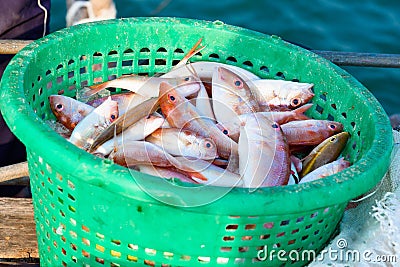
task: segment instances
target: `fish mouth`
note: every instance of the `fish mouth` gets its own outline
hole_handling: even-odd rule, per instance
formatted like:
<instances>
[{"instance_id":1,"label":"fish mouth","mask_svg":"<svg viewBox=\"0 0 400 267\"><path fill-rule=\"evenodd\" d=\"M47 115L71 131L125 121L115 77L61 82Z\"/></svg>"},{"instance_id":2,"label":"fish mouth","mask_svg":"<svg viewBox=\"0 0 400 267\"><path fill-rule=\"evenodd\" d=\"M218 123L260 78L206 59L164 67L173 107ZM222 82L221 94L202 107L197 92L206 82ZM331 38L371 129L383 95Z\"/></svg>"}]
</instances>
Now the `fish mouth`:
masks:
<instances>
[{"instance_id":1,"label":"fish mouth","mask_svg":"<svg viewBox=\"0 0 400 267\"><path fill-rule=\"evenodd\" d=\"M216 71L218 75L217 74L218 79L222 80L226 80L224 78L224 74L223 70L219 67L216 67Z\"/></svg>"},{"instance_id":2,"label":"fish mouth","mask_svg":"<svg viewBox=\"0 0 400 267\"><path fill-rule=\"evenodd\" d=\"M218 74L217 76L219 80L223 81L227 81L227 75L229 75L230 71L222 67L216 67L217 74Z\"/></svg>"},{"instance_id":3,"label":"fish mouth","mask_svg":"<svg viewBox=\"0 0 400 267\"><path fill-rule=\"evenodd\" d=\"M311 91L311 93L314 86L314 84L312 83L305 83L303 87L305 89L307 89Z\"/></svg>"},{"instance_id":4,"label":"fish mouth","mask_svg":"<svg viewBox=\"0 0 400 267\"><path fill-rule=\"evenodd\" d=\"M315 97L314 89L313 91L314 87L314 84L312 83L308 84L306 84L301 88L308 93L306 94L309 95L313 97L314 95Z\"/></svg>"},{"instance_id":5,"label":"fish mouth","mask_svg":"<svg viewBox=\"0 0 400 267\"><path fill-rule=\"evenodd\" d=\"M305 86L301 88L305 91L305 93L302 98L302 105L307 104L315 95L314 91L313 93L314 85L315 84L306 84L308 85L303 85Z\"/></svg>"}]
</instances>

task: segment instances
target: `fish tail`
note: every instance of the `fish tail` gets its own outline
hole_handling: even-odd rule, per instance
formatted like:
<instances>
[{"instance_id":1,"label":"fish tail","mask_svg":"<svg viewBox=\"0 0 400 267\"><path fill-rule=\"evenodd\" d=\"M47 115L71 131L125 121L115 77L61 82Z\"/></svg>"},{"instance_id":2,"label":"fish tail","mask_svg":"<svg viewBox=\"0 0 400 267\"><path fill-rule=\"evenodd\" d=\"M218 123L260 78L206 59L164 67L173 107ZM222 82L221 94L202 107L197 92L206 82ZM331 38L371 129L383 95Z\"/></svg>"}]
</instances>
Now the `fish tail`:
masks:
<instances>
[{"instance_id":1,"label":"fish tail","mask_svg":"<svg viewBox=\"0 0 400 267\"><path fill-rule=\"evenodd\" d=\"M232 151L231 155L229 157L229 161L226 169L231 172L235 173L239 173L239 155L237 151Z\"/></svg>"}]
</instances>

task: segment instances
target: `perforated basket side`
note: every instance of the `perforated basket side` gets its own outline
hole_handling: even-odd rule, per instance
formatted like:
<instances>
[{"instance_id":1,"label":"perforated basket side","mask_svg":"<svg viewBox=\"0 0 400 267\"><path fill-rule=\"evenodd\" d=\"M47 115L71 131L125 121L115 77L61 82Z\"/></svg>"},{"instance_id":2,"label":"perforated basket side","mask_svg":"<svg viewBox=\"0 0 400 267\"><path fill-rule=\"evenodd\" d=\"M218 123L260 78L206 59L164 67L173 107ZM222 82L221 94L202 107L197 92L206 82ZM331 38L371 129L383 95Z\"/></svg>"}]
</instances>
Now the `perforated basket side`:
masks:
<instances>
[{"instance_id":1,"label":"perforated basket side","mask_svg":"<svg viewBox=\"0 0 400 267\"><path fill-rule=\"evenodd\" d=\"M277 256L278 250L286 250L288 263L300 266L311 260L329 239L334 232L344 210L346 203L311 211L301 211L292 214L272 216L258 215L250 216L234 215L221 215L194 213L161 204L157 205L124 197L109 192L104 188L86 184L77 177L61 173L57 166L51 167L39 156L29 152L31 183L33 191L35 215L41 260L43 266L109 266L145 265L143 266L247 266L252 265L269 266L281 263ZM302 250L313 254L302 256Z\"/></svg>"}]
</instances>

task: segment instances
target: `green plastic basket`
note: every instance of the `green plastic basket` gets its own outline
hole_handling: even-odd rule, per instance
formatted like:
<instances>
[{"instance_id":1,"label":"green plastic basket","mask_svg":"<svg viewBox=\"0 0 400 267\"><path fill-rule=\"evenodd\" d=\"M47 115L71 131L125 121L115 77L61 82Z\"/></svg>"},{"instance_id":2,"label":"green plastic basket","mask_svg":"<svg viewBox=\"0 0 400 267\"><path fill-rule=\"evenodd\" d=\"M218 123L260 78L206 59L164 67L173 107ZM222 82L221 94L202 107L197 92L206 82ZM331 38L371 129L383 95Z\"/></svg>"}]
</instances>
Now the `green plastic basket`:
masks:
<instances>
[{"instance_id":1,"label":"green plastic basket","mask_svg":"<svg viewBox=\"0 0 400 267\"><path fill-rule=\"evenodd\" d=\"M170 18L130 18L75 26L53 33L31 44L17 54L7 68L1 83L1 109L7 123L16 136L26 145L28 158L41 266L234 266L304 265L309 259L301 256L301 251L320 251L334 234L348 201L372 189L383 176L388 168L393 141L389 120L383 109L371 93L346 72L313 53L288 43L275 36L271 36L217 22ZM201 36L206 48L192 60L216 61L242 67L262 77L315 83L314 107L307 114L317 119L328 119L342 122L351 137L343 153L355 164L338 174L315 182L289 186L264 188L251 193L244 188L235 188L226 193L224 188L214 187L199 189L172 186L161 179L135 172L96 157L72 145L52 130L45 121L54 119L48 103L48 95L55 94L74 96L81 87L130 73L153 74L167 71L178 62ZM178 206L210 198L214 195L224 195L208 204L189 207ZM277 257L277 250L284 250L293 257L284 261ZM137 182L139 178L147 181L146 190ZM265 247L268 253L266 260L263 252Z\"/></svg>"}]
</instances>

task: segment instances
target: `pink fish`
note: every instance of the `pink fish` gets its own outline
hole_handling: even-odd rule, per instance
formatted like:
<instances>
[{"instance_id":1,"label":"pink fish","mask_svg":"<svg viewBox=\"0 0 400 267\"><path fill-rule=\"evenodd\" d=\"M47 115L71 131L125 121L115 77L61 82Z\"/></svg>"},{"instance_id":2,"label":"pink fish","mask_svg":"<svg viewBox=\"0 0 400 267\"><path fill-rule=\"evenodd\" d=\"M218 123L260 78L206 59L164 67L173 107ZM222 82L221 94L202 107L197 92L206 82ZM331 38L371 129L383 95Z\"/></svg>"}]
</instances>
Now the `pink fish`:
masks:
<instances>
[{"instance_id":1,"label":"pink fish","mask_svg":"<svg viewBox=\"0 0 400 267\"><path fill-rule=\"evenodd\" d=\"M172 179L174 178L184 182L197 184L197 182L192 179L187 175L183 172L178 171L176 168L170 167L159 167L151 165L143 164L143 165L139 164L134 168L143 173L145 173L151 175L156 176L167 179Z\"/></svg>"},{"instance_id":2,"label":"pink fish","mask_svg":"<svg viewBox=\"0 0 400 267\"><path fill-rule=\"evenodd\" d=\"M81 120L95 109L91 106L69 97L61 95L50 95L49 98L50 106L53 113L56 117L59 122L63 124L66 128L72 131Z\"/></svg>"},{"instance_id":3,"label":"pink fish","mask_svg":"<svg viewBox=\"0 0 400 267\"><path fill-rule=\"evenodd\" d=\"M187 96L196 93L201 88L195 77L191 76L179 77L172 78L156 77L142 76L133 74L131 75L124 75L116 79L112 80L100 84L89 86L92 90L87 92L86 95L92 95L106 88L111 87L122 88L149 98L154 97L158 97L159 93L159 87L161 82L167 82L174 86L176 86L181 95Z\"/></svg>"},{"instance_id":4,"label":"pink fish","mask_svg":"<svg viewBox=\"0 0 400 267\"><path fill-rule=\"evenodd\" d=\"M260 187L286 185L288 181L290 173L290 164L289 149L282 132L281 128L277 123L270 120L265 116L254 114L254 116L248 119L246 125L241 128L239 140L239 172L244 182L244 187L251 188L256 188Z\"/></svg>"},{"instance_id":5,"label":"pink fish","mask_svg":"<svg viewBox=\"0 0 400 267\"><path fill-rule=\"evenodd\" d=\"M276 122L281 125L291 121L298 120L306 120L311 119L302 113L306 111L311 108L312 104L307 104L294 110L286 111L256 112L259 114L265 116L269 119ZM238 141L240 132L240 128L246 124L247 119L252 117L254 113L249 113L238 116L237 115L237 119L223 123L218 123L217 126L221 131L232 139L236 142Z\"/></svg>"},{"instance_id":6,"label":"pink fish","mask_svg":"<svg viewBox=\"0 0 400 267\"><path fill-rule=\"evenodd\" d=\"M310 120L292 121L282 125L281 127L283 132L286 137L289 146L308 145L318 145L327 138L343 130L343 126L341 123L327 120L314 120L312 119Z\"/></svg>"},{"instance_id":7,"label":"pink fish","mask_svg":"<svg viewBox=\"0 0 400 267\"><path fill-rule=\"evenodd\" d=\"M181 130L177 128L160 128L147 137L146 140L163 148L167 152L174 156L182 156L195 158L209 160L214 159L218 156L217 153L217 147L212 139L200 136L189 130Z\"/></svg>"},{"instance_id":8,"label":"pink fish","mask_svg":"<svg viewBox=\"0 0 400 267\"><path fill-rule=\"evenodd\" d=\"M345 160L344 158L340 158L340 159L334 161L330 163L324 165L314 170L306 175L300 180L299 184L316 180L335 174L343 170L351 165L349 161Z\"/></svg>"},{"instance_id":9,"label":"pink fish","mask_svg":"<svg viewBox=\"0 0 400 267\"><path fill-rule=\"evenodd\" d=\"M294 109L309 102L314 96L312 89L314 85L311 83L304 83L280 80L266 79L260 79L254 80L249 85L259 104L261 109L264 111L276 110L281 111L287 110Z\"/></svg>"},{"instance_id":10,"label":"pink fish","mask_svg":"<svg viewBox=\"0 0 400 267\"><path fill-rule=\"evenodd\" d=\"M188 159L184 157L178 157L176 158L182 166L181 170L183 171L194 180L199 183L204 184L216 186L230 187L234 187L236 186L240 187L243 185L243 181L239 175L231 172L220 167L214 165L206 161L199 159L194 160Z\"/></svg>"},{"instance_id":11,"label":"pink fish","mask_svg":"<svg viewBox=\"0 0 400 267\"><path fill-rule=\"evenodd\" d=\"M246 82L235 73L228 69L221 67L216 67L212 80L212 101L214 114L218 122L222 123L236 119L238 115L255 112L259 111L259 106L250 89Z\"/></svg>"},{"instance_id":12,"label":"pink fish","mask_svg":"<svg viewBox=\"0 0 400 267\"><path fill-rule=\"evenodd\" d=\"M224 158L228 158L232 153L237 154L238 149L237 144L219 130L213 121L209 119L200 116L198 110L186 99L175 90L172 86L167 83L161 83L160 90L159 103L163 114L171 127L182 129L188 129L204 137L212 139L216 145L218 155Z\"/></svg>"},{"instance_id":13,"label":"pink fish","mask_svg":"<svg viewBox=\"0 0 400 267\"><path fill-rule=\"evenodd\" d=\"M115 152L111 152L110 157L117 164L131 168L137 165L149 164L160 167L180 167L179 162L171 155L167 153L160 147L151 143L144 141L133 141L127 140L124 144L118 147Z\"/></svg>"}]
</instances>

